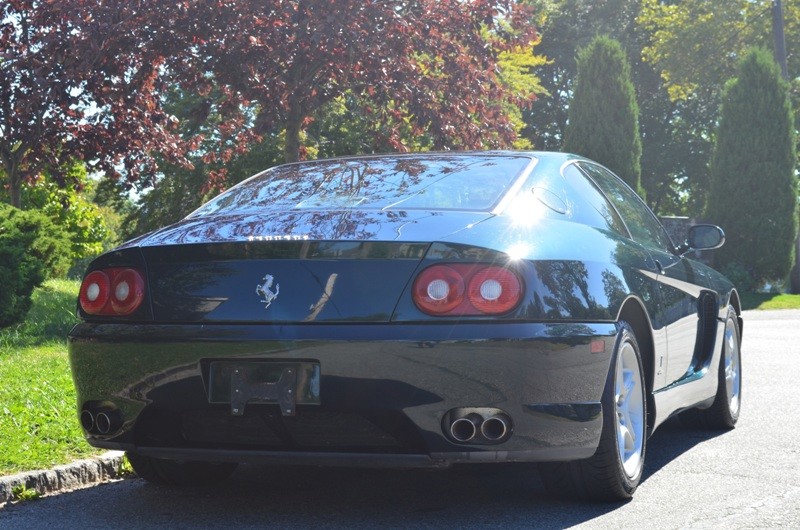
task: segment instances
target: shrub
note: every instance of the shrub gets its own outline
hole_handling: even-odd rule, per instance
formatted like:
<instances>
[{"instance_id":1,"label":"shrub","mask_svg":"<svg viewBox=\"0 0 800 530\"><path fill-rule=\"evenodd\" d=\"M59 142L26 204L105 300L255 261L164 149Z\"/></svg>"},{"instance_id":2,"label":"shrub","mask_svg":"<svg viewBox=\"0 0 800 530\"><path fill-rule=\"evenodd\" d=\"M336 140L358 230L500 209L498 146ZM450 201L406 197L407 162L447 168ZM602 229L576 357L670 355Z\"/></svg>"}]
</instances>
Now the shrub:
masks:
<instances>
[{"instance_id":1,"label":"shrub","mask_svg":"<svg viewBox=\"0 0 800 530\"><path fill-rule=\"evenodd\" d=\"M47 277L64 275L69 264L70 243L64 232L43 215L33 211L22 211L7 205L0 204L0 287L0 327L6 327L23 320L31 305L31 294Z\"/></svg>"},{"instance_id":2,"label":"shrub","mask_svg":"<svg viewBox=\"0 0 800 530\"><path fill-rule=\"evenodd\" d=\"M641 169L640 161L642 149L638 123L638 107L627 58L619 42L604 36L598 36L577 53L577 79L568 112L569 121L564 134L564 150L593 159L616 173L634 189L643 195L640 181Z\"/></svg>"},{"instance_id":3,"label":"shrub","mask_svg":"<svg viewBox=\"0 0 800 530\"><path fill-rule=\"evenodd\" d=\"M739 63L738 76L727 84L724 91L714 154L711 166L711 185L705 218L725 229L727 237L726 245L715 252L715 263L724 266L735 262L744 266L749 273L755 287L785 280L793 262L797 228L797 194L795 132L788 83L782 79L780 71L770 52L763 49L754 49Z\"/></svg>"},{"instance_id":4,"label":"shrub","mask_svg":"<svg viewBox=\"0 0 800 530\"><path fill-rule=\"evenodd\" d=\"M22 188L22 209L38 211L46 216L66 233L71 243L69 250L71 263L86 258L92 259L105 250L104 243L109 234L105 214L91 199L96 183L88 176L86 168L82 162L70 164L66 169L66 185L60 184L53 178L47 175L39 175L31 182L24 184Z\"/></svg>"},{"instance_id":5,"label":"shrub","mask_svg":"<svg viewBox=\"0 0 800 530\"><path fill-rule=\"evenodd\" d=\"M758 287L753 279L751 272L743 265L737 262L730 262L721 268L720 272L728 278L737 288L740 292L756 292Z\"/></svg>"}]
</instances>

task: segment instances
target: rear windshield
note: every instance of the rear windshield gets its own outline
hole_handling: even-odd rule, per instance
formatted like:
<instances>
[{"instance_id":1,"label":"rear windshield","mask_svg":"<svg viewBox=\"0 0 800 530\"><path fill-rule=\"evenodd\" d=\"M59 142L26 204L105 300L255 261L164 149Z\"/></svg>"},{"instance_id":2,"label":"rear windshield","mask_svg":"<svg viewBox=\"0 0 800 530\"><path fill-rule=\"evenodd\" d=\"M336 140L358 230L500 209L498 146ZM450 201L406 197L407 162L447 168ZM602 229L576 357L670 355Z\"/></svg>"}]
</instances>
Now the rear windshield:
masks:
<instances>
[{"instance_id":1,"label":"rear windshield","mask_svg":"<svg viewBox=\"0 0 800 530\"><path fill-rule=\"evenodd\" d=\"M527 156L476 155L408 156L329 160L279 166L258 175L232 188L195 211L190 217L269 210L378 209L416 209L489 211L497 204L532 160Z\"/></svg>"}]
</instances>

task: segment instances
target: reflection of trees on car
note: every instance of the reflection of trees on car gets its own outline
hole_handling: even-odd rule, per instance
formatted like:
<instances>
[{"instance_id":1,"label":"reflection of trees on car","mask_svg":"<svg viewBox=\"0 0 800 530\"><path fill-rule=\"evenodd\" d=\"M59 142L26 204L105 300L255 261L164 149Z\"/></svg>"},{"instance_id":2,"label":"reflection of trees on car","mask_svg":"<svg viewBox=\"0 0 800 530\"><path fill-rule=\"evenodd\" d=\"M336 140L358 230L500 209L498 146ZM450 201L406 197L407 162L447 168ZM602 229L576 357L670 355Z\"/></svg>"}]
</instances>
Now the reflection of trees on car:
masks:
<instances>
[{"instance_id":1,"label":"reflection of trees on car","mask_svg":"<svg viewBox=\"0 0 800 530\"><path fill-rule=\"evenodd\" d=\"M486 210L492 207L507 190L529 161L524 157L461 156L433 155L424 160L388 157L383 159L358 158L312 162L304 165L287 165L264 172L246 183L215 199L197 211L194 215L223 214L227 211L250 212L279 205L288 210L309 210L334 207L353 210L452 209Z\"/></svg>"}]
</instances>

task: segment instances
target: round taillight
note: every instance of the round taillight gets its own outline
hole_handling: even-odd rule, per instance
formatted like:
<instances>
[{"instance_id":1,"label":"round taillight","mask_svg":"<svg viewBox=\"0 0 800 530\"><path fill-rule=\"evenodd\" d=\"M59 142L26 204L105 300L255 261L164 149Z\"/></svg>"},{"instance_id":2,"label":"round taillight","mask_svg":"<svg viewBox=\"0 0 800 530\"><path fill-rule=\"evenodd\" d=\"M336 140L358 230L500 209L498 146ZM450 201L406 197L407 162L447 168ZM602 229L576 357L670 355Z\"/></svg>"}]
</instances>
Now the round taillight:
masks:
<instances>
[{"instance_id":1,"label":"round taillight","mask_svg":"<svg viewBox=\"0 0 800 530\"><path fill-rule=\"evenodd\" d=\"M440 315L450 312L463 302L466 289L464 279L459 272L448 266L436 265L423 271L415 281L413 289L413 299L418 308L427 314Z\"/></svg>"},{"instance_id":2,"label":"round taillight","mask_svg":"<svg viewBox=\"0 0 800 530\"><path fill-rule=\"evenodd\" d=\"M517 275L507 269L499 267L488 267L480 270L469 279L468 295L469 300L473 307L482 313L493 314L505 313L517 306L521 299L522 293L521 285Z\"/></svg>"},{"instance_id":3,"label":"round taillight","mask_svg":"<svg viewBox=\"0 0 800 530\"><path fill-rule=\"evenodd\" d=\"M127 315L132 313L140 306L144 296L144 281L140 273L133 269L121 269L114 277L111 283L111 306L114 312L118 315Z\"/></svg>"},{"instance_id":4,"label":"round taillight","mask_svg":"<svg viewBox=\"0 0 800 530\"><path fill-rule=\"evenodd\" d=\"M102 271L93 271L86 276L82 283L79 294L79 302L82 309L88 314L95 315L101 313L108 302L111 289L111 283L107 274Z\"/></svg>"}]
</instances>

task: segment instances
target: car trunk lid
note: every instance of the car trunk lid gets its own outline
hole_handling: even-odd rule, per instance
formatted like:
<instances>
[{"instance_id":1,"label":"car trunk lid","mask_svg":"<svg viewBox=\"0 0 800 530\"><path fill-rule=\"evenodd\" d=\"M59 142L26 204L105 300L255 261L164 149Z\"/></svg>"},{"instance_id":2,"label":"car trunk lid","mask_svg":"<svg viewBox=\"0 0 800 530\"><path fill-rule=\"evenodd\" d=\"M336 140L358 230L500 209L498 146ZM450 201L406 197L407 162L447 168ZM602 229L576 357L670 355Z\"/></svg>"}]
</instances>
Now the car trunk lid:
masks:
<instances>
[{"instance_id":1,"label":"car trunk lid","mask_svg":"<svg viewBox=\"0 0 800 530\"><path fill-rule=\"evenodd\" d=\"M147 263L154 320L165 322L258 322L283 323L314 322L389 321L398 300L428 248L428 243L323 241L256 241L244 243L217 243L142 248Z\"/></svg>"},{"instance_id":2,"label":"car trunk lid","mask_svg":"<svg viewBox=\"0 0 800 530\"><path fill-rule=\"evenodd\" d=\"M376 211L300 212L287 211L258 215L229 215L197 220L188 219L137 241L147 263L151 301L155 320L165 322L348 322L352 321L389 322L396 305L432 241L467 228L489 217L486 212Z\"/></svg>"}]
</instances>

